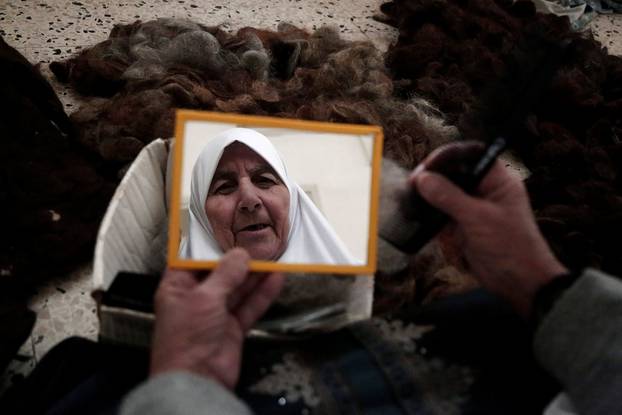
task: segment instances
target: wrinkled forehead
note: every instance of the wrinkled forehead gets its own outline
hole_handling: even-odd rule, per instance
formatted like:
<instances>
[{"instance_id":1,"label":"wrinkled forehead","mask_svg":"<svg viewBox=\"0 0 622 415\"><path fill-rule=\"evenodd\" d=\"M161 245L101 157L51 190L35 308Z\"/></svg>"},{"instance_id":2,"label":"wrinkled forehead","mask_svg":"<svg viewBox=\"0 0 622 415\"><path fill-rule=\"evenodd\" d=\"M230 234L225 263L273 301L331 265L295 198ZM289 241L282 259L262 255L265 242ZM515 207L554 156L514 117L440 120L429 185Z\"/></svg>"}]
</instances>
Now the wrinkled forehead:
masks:
<instances>
[{"instance_id":1,"label":"wrinkled forehead","mask_svg":"<svg viewBox=\"0 0 622 415\"><path fill-rule=\"evenodd\" d=\"M284 182L283 178L279 175L275 168L270 163L254 150L246 144L237 141L226 146L221 155L211 181L213 182L224 175L230 175L242 168L249 172L270 172Z\"/></svg>"}]
</instances>

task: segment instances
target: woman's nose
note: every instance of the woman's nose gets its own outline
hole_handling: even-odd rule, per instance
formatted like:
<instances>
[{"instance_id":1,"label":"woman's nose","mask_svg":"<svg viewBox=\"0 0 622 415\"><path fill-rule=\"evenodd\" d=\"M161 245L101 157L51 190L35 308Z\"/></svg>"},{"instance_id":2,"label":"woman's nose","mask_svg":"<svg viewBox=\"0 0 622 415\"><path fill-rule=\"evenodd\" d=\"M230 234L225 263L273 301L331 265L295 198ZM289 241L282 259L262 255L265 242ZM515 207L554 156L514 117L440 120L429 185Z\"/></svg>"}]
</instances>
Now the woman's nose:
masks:
<instances>
[{"instance_id":1,"label":"woman's nose","mask_svg":"<svg viewBox=\"0 0 622 415\"><path fill-rule=\"evenodd\" d=\"M244 180L240 182L239 187L240 194L239 209L246 212L253 212L261 207L262 202L258 195L256 187L249 181Z\"/></svg>"}]
</instances>

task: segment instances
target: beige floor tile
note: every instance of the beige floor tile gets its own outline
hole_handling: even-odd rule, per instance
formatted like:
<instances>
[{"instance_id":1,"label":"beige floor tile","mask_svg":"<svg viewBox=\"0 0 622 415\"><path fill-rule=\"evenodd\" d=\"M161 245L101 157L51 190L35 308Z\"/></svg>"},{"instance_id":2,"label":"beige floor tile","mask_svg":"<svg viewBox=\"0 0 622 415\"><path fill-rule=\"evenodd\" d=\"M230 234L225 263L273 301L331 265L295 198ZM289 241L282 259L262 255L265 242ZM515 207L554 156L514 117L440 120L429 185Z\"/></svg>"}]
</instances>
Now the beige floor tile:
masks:
<instances>
[{"instance_id":1,"label":"beige floor tile","mask_svg":"<svg viewBox=\"0 0 622 415\"><path fill-rule=\"evenodd\" d=\"M593 20L590 27L594 34L596 39L600 41L608 50L609 53L615 55L622 56L622 14L612 14L608 15L599 15Z\"/></svg>"},{"instance_id":2,"label":"beige floor tile","mask_svg":"<svg viewBox=\"0 0 622 415\"><path fill-rule=\"evenodd\" d=\"M91 266L85 266L63 279L51 282L43 288L31 302L31 308L37 312L37 321L31 335L35 359L39 360L57 343L68 337L75 336L85 337L93 340L97 339L98 325L95 310L95 303L90 294L92 285L91 278Z\"/></svg>"},{"instance_id":3,"label":"beige floor tile","mask_svg":"<svg viewBox=\"0 0 622 415\"><path fill-rule=\"evenodd\" d=\"M18 351L17 355L15 357L9 364L4 373L0 374L0 396L10 387L15 383L17 383L25 378L34 368L37 362L35 358L32 336L31 335Z\"/></svg>"}]
</instances>

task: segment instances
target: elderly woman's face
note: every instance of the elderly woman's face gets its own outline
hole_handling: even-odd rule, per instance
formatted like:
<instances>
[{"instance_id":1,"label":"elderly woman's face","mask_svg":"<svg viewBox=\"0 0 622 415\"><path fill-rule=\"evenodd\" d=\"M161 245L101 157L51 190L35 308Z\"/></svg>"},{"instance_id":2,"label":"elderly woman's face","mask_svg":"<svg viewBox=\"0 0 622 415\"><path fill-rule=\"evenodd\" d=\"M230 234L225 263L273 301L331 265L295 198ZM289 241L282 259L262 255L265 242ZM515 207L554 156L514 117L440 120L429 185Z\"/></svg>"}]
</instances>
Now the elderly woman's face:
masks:
<instances>
[{"instance_id":1,"label":"elderly woman's face","mask_svg":"<svg viewBox=\"0 0 622 415\"><path fill-rule=\"evenodd\" d=\"M225 149L213 176L205 203L205 211L214 232L215 239L225 252L234 247L244 247L253 259L276 260L285 251L289 229L288 213L289 209L289 193L287 188L269 164L260 156L243 143L234 142Z\"/></svg>"}]
</instances>

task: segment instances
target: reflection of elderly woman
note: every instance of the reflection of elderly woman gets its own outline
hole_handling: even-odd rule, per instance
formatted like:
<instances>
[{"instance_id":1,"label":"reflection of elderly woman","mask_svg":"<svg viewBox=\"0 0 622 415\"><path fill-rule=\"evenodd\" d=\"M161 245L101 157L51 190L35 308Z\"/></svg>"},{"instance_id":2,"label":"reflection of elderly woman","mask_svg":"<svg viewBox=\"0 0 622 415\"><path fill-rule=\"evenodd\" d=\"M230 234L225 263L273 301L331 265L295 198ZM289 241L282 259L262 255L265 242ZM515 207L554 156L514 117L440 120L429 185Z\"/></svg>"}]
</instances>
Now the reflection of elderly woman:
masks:
<instances>
[{"instance_id":1,"label":"reflection of elderly woman","mask_svg":"<svg viewBox=\"0 0 622 415\"><path fill-rule=\"evenodd\" d=\"M192 172L189 228L187 237L181 242L180 255L186 258L209 260L218 259L223 252L235 247L245 248L253 259L276 260L280 262L299 263L354 264L346 249L326 220L299 186L288 177L285 165L276 150L267 138L253 129L235 128L226 131L210 140L199 156Z\"/></svg>"}]
</instances>

